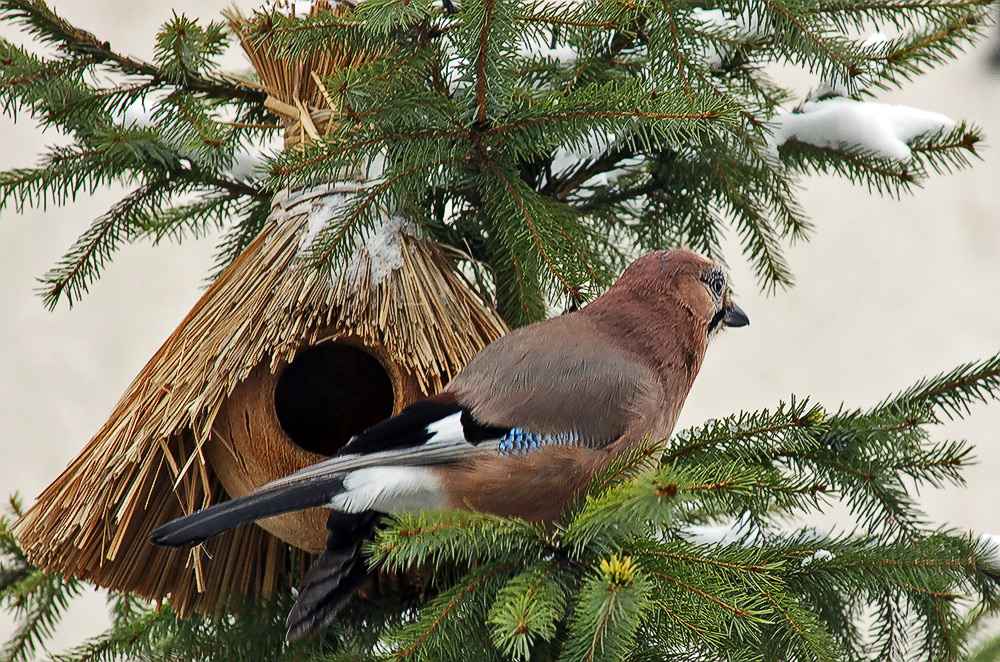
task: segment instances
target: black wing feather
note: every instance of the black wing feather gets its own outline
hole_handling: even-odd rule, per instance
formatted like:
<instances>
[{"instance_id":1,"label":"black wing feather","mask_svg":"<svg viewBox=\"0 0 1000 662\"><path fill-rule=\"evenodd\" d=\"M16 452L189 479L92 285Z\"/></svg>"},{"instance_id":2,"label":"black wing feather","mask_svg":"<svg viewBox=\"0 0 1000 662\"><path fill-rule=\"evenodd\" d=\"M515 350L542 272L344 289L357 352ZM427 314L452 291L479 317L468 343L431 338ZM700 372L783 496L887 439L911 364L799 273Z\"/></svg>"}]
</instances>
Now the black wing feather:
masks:
<instances>
[{"instance_id":1,"label":"black wing feather","mask_svg":"<svg viewBox=\"0 0 1000 662\"><path fill-rule=\"evenodd\" d=\"M352 454L364 454L392 450L403 450L421 446L433 435L427 430L429 426L463 409L460 405L454 402L444 402L434 399L425 399L408 406L399 413L368 428L345 445L337 455Z\"/></svg>"},{"instance_id":2,"label":"black wing feather","mask_svg":"<svg viewBox=\"0 0 1000 662\"><path fill-rule=\"evenodd\" d=\"M343 490L343 477L320 477L282 485L246 495L246 496L217 504L174 520L154 530L149 537L152 542L161 546L177 547L199 544L212 537L240 525L246 524L262 518L329 504L332 498Z\"/></svg>"},{"instance_id":3,"label":"black wing feather","mask_svg":"<svg viewBox=\"0 0 1000 662\"><path fill-rule=\"evenodd\" d=\"M370 576L360 551L364 542L373 538L382 513L372 511L356 514L348 514L332 511L327 524L329 532L325 551L311 566L302 581L298 598L288 617L286 639L290 642L301 638L331 623Z\"/></svg>"},{"instance_id":4,"label":"black wing feather","mask_svg":"<svg viewBox=\"0 0 1000 662\"><path fill-rule=\"evenodd\" d=\"M487 440L497 440L512 428L484 425L476 420L469 409L462 405L450 394L446 393L419 401L405 408L398 414L371 426L351 440L337 455L366 454L384 451L419 448L434 436L428 429L433 425L454 414L461 413L460 419L465 439L469 444L474 445Z\"/></svg>"}]
</instances>

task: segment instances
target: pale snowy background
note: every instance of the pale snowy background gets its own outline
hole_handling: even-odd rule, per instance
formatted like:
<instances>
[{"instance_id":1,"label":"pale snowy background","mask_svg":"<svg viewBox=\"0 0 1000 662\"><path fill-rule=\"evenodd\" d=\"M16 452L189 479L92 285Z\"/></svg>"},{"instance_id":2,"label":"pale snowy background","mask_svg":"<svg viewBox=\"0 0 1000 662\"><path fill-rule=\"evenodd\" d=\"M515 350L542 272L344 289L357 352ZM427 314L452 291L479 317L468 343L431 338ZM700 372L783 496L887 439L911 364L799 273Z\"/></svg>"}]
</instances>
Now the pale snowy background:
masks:
<instances>
[{"instance_id":1,"label":"pale snowy background","mask_svg":"<svg viewBox=\"0 0 1000 662\"><path fill-rule=\"evenodd\" d=\"M837 179L819 178L806 182L799 200L817 227L813 239L787 252L798 283L793 290L770 297L760 294L735 244L729 249L739 302L752 320L751 327L729 331L715 342L681 419L682 427L745 409L773 406L794 392L835 407L844 399L849 406L867 406L921 378L1000 351L1000 150L989 146L1000 142L1000 80L985 67L988 44L898 92L879 94L878 101L909 106L976 123L986 131L982 162L959 174L932 178L926 188L900 201L871 197L864 188ZM88 225L117 199L118 191L102 191L69 207L16 214L6 209L0 218L0 413L3 428L0 497L18 490L29 502L54 478L96 431L126 386L195 302L212 263L212 240L151 248L147 243L121 250L102 278L73 310L46 311L34 293L36 281ZM1000 533L1000 479L1000 404L976 407L969 419L939 429L939 437L974 439L980 464L966 472L969 487L926 493L922 499L932 521L987 532ZM175 10L213 20L230 0L172 0L158 4L116 0L52 0L55 10L129 54L150 59L155 29ZM41 135L23 114L16 126L9 118L0 119L0 168L30 165L41 147L61 140L54 134ZM93 593L80 599L60 631L55 651L99 631L106 622L102 596ZM803 96L819 84L804 78L799 88ZM11 625L0 615L0 639L5 639ZM229 68L244 67L237 55Z\"/></svg>"}]
</instances>

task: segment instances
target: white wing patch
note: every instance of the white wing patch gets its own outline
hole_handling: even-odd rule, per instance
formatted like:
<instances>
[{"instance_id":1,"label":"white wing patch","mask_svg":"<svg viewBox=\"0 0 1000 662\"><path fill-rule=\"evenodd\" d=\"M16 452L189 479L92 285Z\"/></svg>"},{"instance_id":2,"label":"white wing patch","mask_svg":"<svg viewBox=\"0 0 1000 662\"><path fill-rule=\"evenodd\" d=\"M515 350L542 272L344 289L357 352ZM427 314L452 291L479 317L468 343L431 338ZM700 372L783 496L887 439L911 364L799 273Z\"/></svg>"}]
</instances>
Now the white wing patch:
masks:
<instances>
[{"instance_id":1,"label":"white wing patch","mask_svg":"<svg viewBox=\"0 0 1000 662\"><path fill-rule=\"evenodd\" d=\"M500 439L471 444L466 440L460 412L456 412L426 426L426 431L432 435L425 443L415 447L395 449L370 453L337 455L270 482L259 489L264 489L292 483L302 480L350 473L367 467L407 465L411 466L428 465L458 461L467 456L497 450Z\"/></svg>"},{"instance_id":2,"label":"white wing patch","mask_svg":"<svg viewBox=\"0 0 1000 662\"><path fill-rule=\"evenodd\" d=\"M403 512L416 512L422 510L438 510L447 507L447 499L437 478L429 468L417 466L380 466L357 469L347 474L344 479L344 491L331 499L330 506L337 510L350 513L358 513L370 510L386 513Z\"/></svg>"},{"instance_id":3,"label":"white wing patch","mask_svg":"<svg viewBox=\"0 0 1000 662\"><path fill-rule=\"evenodd\" d=\"M443 418L428 425L425 430L432 435L425 445L428 447L439 446L448 446L458 443L467 443L465 439L465 432L461 421L462 413L460 411Z\"/></svg>"}]
</instances>

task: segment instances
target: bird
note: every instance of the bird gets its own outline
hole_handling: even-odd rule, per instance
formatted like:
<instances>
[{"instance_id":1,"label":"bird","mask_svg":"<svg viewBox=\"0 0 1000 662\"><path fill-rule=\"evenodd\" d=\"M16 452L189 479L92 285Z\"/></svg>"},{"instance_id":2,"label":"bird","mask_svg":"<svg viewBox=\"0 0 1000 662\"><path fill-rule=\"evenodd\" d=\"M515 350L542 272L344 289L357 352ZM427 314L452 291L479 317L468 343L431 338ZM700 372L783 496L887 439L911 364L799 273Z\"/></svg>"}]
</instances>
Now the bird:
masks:
<instances>
[{"instance_id":1,"label":"bird","mask_svg":"<svg viewBox=\"0 0 1000 662\"><path fill-rule=\"evenodd\" d=\"M287 622L286 639L293 641L331 624L370 575L361 556L362 544L373 537L383 514L465 508L552 525L599 471L626 450L644 440L669 438L711 340L725 327L746 327L750 318L733 302L725 268L687 249L650 252L634 261L605 293L575 311L516 329L481 349L442 390L357 434L336 455L269 483L242 497L215 504L167 523L151 532L152 543L173 547L193 546L229 529L267 517L316 506L330 507L327 548L306 572Z\"/></svg>"}]
</instances>

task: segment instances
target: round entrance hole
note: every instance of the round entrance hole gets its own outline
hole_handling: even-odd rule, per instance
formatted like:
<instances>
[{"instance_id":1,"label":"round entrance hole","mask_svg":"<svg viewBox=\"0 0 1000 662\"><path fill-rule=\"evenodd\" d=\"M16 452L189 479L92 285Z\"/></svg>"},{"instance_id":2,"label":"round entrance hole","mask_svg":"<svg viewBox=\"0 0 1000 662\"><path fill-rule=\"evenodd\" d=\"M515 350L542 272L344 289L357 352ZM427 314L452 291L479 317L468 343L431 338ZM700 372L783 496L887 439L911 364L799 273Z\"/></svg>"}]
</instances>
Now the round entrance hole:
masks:
<instances>
[{"instance_id":1,"label":"round entrance hole","mask_svg":"<svg viewBox=\"0 0 1000 662\"><path fill-rule=\"evenodd\" d=\"M283 371L274 390L275 410L280 425L293 442L304 450L327 456L332 455L345 445L351 437L392 414L394 401L391 378L379 361L361 349L341 343L329 342L311 348L299 354Z\"/></svg>"}]
</instances>

